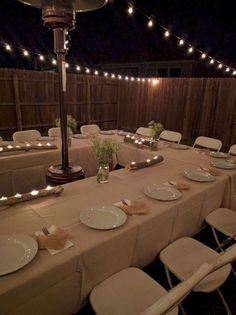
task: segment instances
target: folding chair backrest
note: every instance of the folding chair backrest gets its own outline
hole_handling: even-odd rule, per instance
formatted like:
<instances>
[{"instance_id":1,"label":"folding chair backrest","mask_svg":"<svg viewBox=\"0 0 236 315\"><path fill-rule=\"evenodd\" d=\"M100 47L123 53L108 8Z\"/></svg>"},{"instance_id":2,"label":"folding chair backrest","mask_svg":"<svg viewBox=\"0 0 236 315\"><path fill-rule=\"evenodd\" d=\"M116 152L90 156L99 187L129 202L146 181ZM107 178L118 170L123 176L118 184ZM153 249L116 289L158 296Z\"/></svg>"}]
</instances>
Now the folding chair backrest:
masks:
<instances>
[{"instance_id":1,"label":"folding chair backrest","mask_svg":"<svg viewBox=\"0 0 236 315\"><path fill-rule=\"evenodd\" d=\"M18 142L25 141L34 141L38 140L41 136L41 133L37 130L27 130L23 131L18 131L12 134L14 135L12 136L14 141L20 141Z\"/></svg>"},{"instance_id":2,"label":"folding chair backrest","mask_svg":"<svg viewBox=\"0 0 236 315\"><path fill-rule=\"evenodd\" d=\"M211 149L216 151L220 151L220 150L222 146L222 142L220 140L213 138L203 136L199 136L195 141L193 145L193 147L198 146Z\"/></svg>"}]
</instances>

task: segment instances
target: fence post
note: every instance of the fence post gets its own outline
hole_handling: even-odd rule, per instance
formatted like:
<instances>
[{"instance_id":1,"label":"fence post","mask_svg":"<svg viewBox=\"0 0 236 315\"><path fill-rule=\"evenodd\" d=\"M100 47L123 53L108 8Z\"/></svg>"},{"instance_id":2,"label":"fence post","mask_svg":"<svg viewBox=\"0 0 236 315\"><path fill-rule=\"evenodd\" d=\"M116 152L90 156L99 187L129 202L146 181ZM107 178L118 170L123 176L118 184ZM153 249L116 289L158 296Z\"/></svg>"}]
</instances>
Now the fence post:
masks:
<instances>
[{"instance_id":1,"label":"fence post","mask_svg":"<svg viewBox=\"0 0 236 315\"><path fill-rule=\"evenodd\" d=\"M89 123L91 119L91 102L90 87L90 82L89 78L85 78L87 79L86 82L87 102L87 112L86 110L87 116L86 114L87 118L86 116L87 123Z\"/></svg>"},{"instance_id":2,"label":"fence post","mask_svg":"<svg viewBox=\"0 0 236 315\"><path fill-rule=\"evenodd\" d=\"M13 82L14 90L15 104L16 116L17 124L17 128L18 130L22 130L22 119L21 106L19 92L19 84L18 77L15 73L15 75L13 75Z\"/></svg>"}]
</instances>

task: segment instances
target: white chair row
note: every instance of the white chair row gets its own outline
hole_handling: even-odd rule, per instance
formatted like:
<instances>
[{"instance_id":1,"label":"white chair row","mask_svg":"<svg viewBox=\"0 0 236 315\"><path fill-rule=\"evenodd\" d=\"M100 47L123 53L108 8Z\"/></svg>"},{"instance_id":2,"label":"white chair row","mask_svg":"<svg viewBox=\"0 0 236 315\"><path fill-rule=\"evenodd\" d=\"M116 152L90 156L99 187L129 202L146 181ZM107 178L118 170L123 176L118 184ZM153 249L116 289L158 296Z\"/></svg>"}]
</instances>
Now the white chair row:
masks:
<instances>
[{"instance_id":1,"label":"white chair row","mask_svg":"<svg viewBox=\"0 0 236 315\"><path fill-rule=\"evenodd\" d=\"M222 142L220 140L213 138L203 136L199 136L195 141L193 145L193 147L201 147L206 148L217 151L221 151L220 150L222 146ZM180 143L180 142L182 138L182 134L178 132L167 130L163 130L165 131L162 131L159 137L159 139L161 139L172 142ZM149 128L141 127L140 127L136 130L136 134L142 136L151 137L151 131ZM236 144L231 146L228 153L234 155L236 155Z\"/></svg>"},{"instance_id":2,"label":"white chair row","mask_svg":"<svg viewBox=\"0 0 236 315\"><path fill-rule=\"evenodd\" d=\"M220 151L222 144L220 140L213 138L203 136L199 136L194 142L193 147L201 147L211 149L216 151ZM35 141L41 138L41 133L37 130L27 130L23 131L18 131L13 134L13 140L18 142L25 141ZM161 139L172 142L180 143L182 137L181 133L168 130L163 130L158 138ZM90 134L92 135L100 133L100 127L94 123L89 125L84 125L80 127L81 134ZM51 137L61 137L61 132L60 128L56 127L48 129L48 135ZM142 136L151 136L151 132L149 128L139 127L135 133ZM236 143L230 147L228 153L236 156ZM73 131L68 126L68 133L70 136L73 135ZM2 139L0 136L0 142Z\"/></svg>"},{"instance_id":3,"label":"white chair row","mask_svg":"<svg viewBox=\"0 0 236 315\"><path fill-rule=\"evenodd\" d=\"M162 131L159 137L159 139L162 139L167 141L179 143L181 141L182 137L181 133L168 130L163 130L165 131ZM143 127L139 127L136 131L136 134L139 135L149 137L153 136L152 135L150 128Z\"/></svg>"},{"instance_id":4,"label":"white chair row","mask_svg":"<svg viewBox=\"0 0 236 315\"><path fill-rule=\"evenodd\" d=\"M219 288L227 279L230 273L231 267L236 278L236 274L229 263L236 260L236 243L225 251L219 241L215 229L229 237L224 244L236 238L236 212L231 209L220 208L215 210L206 217L206 221L212 228L218 247L223 253L220 254L196 240L188 237L184 237L167 246L160 254L160 258L165 267L168 282L172 290L168 292L159 284L138 268L127 268L113 275L101 283L91 291L90 301L97 315L106 315L110 314L115 315L122 314L133 315L137 314L148 315L156 315L166 314L173 315L178 313L177 305L179 305L183 314L186 314L180 303L187 295L191 291L209 293L216 290L218 293L226 309L228 315L232 314ZM182 283L173 288L170 275L170 270Z\"/></svg>"},{"instance_id":5,"label":"white chair row","mask_svg":"<svg viewBox=\"0 0 236 315\"><path fill-rule=\"evenodd\" d=\"M160 257L166 268L175 274L182 283L173 288L168 292L158 283L141 270L136 268L127 268L113 275L96 286L92 291L90 297L91 304L97 315L109 315L107 314L118 315L122 314L131 315L141 314L144 315L159 315L164 314L173 315L178 314L178 310L177 306L180 305L182 312L185 314L184 310L179 303L189 294L191 290L206 292L217 290L229 315L231 314L222 294L219 290L219 286L223 284L229 276L231 267L229 263L236 259L236 245L232 246L229 250L222 254L219 254L205 245L191 238L184 237L171 244L161 252ZM171 283L168 271L168 278L171 285Z\"/></svg>"}]
</instances>

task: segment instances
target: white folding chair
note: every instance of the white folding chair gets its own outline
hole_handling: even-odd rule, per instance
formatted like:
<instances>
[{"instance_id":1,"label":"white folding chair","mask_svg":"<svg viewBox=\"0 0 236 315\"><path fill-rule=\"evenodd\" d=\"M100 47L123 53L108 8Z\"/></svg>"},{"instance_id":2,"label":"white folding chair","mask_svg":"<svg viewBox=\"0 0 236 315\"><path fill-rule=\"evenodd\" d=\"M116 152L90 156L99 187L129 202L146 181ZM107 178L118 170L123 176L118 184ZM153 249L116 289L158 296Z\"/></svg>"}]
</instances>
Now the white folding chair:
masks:
<instances>
[{"instance_id":1,"label":"white folding chair","mask_svg":"<svg viewBox=\"0 0 236 315\"><path fill-rule=\"evenodd\" d=\"M80 127L81 134L84 134L89 135L87 134L93 135L98 134L100 131L100 127L98 125L94 124L90 124L88 125L84 125Z\"/></svg>"},{"instance_id":2,"label":"white folding chair","mask_svg":"<svg viewBox=\"0 0 236 315\"><path fill-rule=\"evenodd\" d=\"M140 127L136 130L136 134L139 135L143 136L150 137L152 136L152 132L151 132L150 128Z\"/></svg>"},{"instance_id":3,"label":"white folding chair","mask_svg":"<svg viewBox=\"0 0 236 315\"><path fill-rule=\"evenodd\" d=\"M210 225L216 242L218 246L219 247L215 250L219 250L224 251L224 246L226 246L230 241L235 239L236 241L236 212L230 209L224 208L219 208L217 209L216 209L208 215L205 219L206 222ZM216 230L220 232L225 235L227 239L221 243L217 235Z\"/></svg>"},{"instance_id":4,"label":"white folding chair","mask_svg":"<svg viewBox=\"0 0 236 315\"><path fill-rule=\"evenodd\" d=\"M164 265L169 285L172 287L172 283L169 271L175 275L180 281L183 281L190 277L194 272L197 269L205 262L209 262L220 257L220 254L213 250L207 246L194 239L187 237L183 237L168 245L165 249L161 251L160 255L160 259ZM218 293L228 314L231 314L230 310L219 288L227 279L230 273L231 269L231 265L228 264L207 276L194 287L193 291L198 292L202 292L209 293L216 290Z\"/></svg>"},{"instance_id":5,"label":"white folding chair","mask_svg":"<svg viewBox=\"0 0 236 315\"><path fill-rule=\"evenodd\" d=\"M162 131L159 137L159 139L161 139L172 142L180 143L181 139L182 139L182 135L181 133L167 130L163 130L165 131Z\"/></svg>"},{"instance_id":6,"label":"white folding chair","mask_svg":"<svg viewBox=\"0 0 236 315\"><path fill-rule=\"evenodd\" d=\"M218 256L213 260L200 266L189 278L172 289L168 292L158 283L141 270L136 268L127 268L113 275L96 286L92 291L90 297L91 304L97 315L119 315L123 314L128 315L156 315L169 314L173 315L178 313L177 305L187 296L196 285L210 273L218 269L236 259L236 245L222 255Z\"/></svg>"},{"instance_id":7,"label":"white folding chair","mask_svg":"<svg viewBox=\"0 0 236 315\"><path fill-rule=\"evenodd\" d=\"M228 152L230 155L236 155L236 144L235 144L231 146Z\"/></svg>"},{"instance_id":8,"label":"white folding chair","mask_svg":"<svg viewBox=\"0 0 236 315\"><path fill-rule=\"evenodd\" d=\"M41 133L37 130L26 130L24 131L20 131L14 132L12 138L13 136L13 141L19 142L26 141L35 141L39 139L41 137Z\"/></svg>"},{"instance_id":9,"label":"white folding chair","mask_svg":"<svg viewBox=\"0 0 236 315\"><path fill-rule=\"evenodd\" d=\"M59 127L52 127L54 128L50 128L48 131L48 136L53 137L59 137L57 138L61 137L61 128ZM71 128L69 127L67 127L67 134L70 136L74 135L73 134L73 132Z\"/></svg>"},{"instance_id":10,"label":"white folding chair","mask_svg":"<svg viewBox=\"0 0 236 315\"><path fill-rule=\"evenodd\" d=\"M198 146L210 149L217 151L221 151L220 150L222 146L222 142L220 140L213 138L203 136L199 136L195 141L193 145L193 147Z\"/></svg>"}]
</instances>

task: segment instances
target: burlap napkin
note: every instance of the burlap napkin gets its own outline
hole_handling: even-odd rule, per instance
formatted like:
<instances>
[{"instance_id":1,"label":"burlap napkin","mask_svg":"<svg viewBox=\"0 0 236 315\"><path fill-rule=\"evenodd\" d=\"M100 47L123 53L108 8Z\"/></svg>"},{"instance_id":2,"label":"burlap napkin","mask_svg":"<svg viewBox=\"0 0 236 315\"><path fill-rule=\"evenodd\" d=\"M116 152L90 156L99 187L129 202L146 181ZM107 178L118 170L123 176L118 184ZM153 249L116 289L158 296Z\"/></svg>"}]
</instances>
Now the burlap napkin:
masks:
<instances>
[{"instance_id":1,"label":"burlap napkin","mask_svg":"<svg viewBox=\"0 0 236 315\"><path fill-rule=\"evenodd\" d=\"M176 188L178 190L182 192L183 191L190 190L190 185L186 183L180 182L168 181L163 184L170 187L171 187L171 186Z\"/></svg>"},{"instance_id":2,"label":"burlap napkin","mask_svg":"<svg viewBox=\"0 0 236 315\"><path fill-rule=\"evenodd\" d=\"M119 207L121 209L128 215L141 215L146 214L148 213L148 209L146 205L143 202L130 200L128 199L123 199L122 198L123 202L122 201L115 203L115 206Z\"/></svg>"},{"instance_id":3,"label":"burlap napkin","mask_svg":"<svg viewBox=\"0 0 236 315\"><path fill-rule=\"evenodd\" d=\"M210 167L211 168L199 168L198 170L207 172L208 173L213 176L218 176L223 175L221 174L223 173L218 170L214 168Z\"/></svg>"},{"instance_id":4,"label":"burlap napkin","mask_svg":"<svg viewBox=\"0 0 236 315\"><path fill-rule=\"evenodd\" d=\"M35 232L37 243L38 241L39 249L46 249L53 255L63 251L68 248L72 247L74 245L70 240L72 237L69 233L60 228L55 227L57 226L52 225L48 230L50 234L49 235L45 235L42 231L39 231Z\"/></svg>"}]
</instances>

